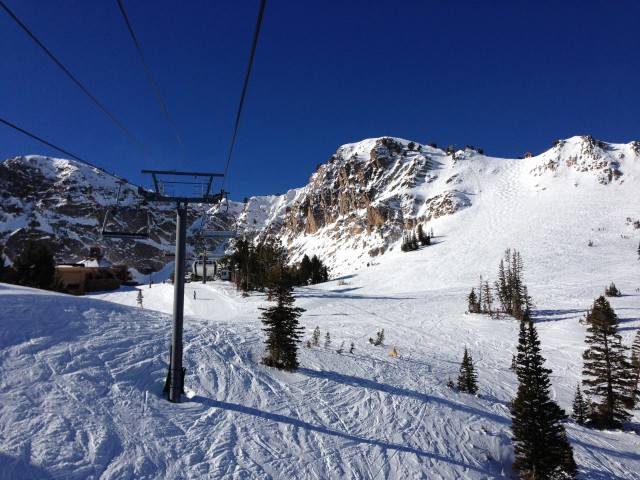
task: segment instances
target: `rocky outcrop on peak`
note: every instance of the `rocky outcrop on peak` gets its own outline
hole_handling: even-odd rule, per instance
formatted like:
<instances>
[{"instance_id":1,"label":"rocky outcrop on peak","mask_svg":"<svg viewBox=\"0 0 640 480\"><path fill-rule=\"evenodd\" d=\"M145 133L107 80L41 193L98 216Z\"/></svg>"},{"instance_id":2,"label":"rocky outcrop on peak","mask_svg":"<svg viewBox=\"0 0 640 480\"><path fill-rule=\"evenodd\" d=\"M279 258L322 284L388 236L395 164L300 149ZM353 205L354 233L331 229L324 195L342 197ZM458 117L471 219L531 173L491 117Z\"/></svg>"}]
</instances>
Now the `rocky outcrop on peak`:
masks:
<instances>
[{"instance_id":1,"label":"rocky outcrop on peak","mask_svg":"<svg viewBox=\"0 0 640 480\"><path fill-rule=\"evenodd\" d=\"M556 141L552 150L543 154L543 161L532 169L531 173L535 176L550 174L556 176L567 170L580 173L593 173L599 183L604 185L619 180L623 175L620 162L630 152L625 152L621 146L607 143L597 140L590 136L582 136L564 140ZM639 142L632 142L628 145L631 152L637 156L640 151Z\"/></svg>"}]
</instances>

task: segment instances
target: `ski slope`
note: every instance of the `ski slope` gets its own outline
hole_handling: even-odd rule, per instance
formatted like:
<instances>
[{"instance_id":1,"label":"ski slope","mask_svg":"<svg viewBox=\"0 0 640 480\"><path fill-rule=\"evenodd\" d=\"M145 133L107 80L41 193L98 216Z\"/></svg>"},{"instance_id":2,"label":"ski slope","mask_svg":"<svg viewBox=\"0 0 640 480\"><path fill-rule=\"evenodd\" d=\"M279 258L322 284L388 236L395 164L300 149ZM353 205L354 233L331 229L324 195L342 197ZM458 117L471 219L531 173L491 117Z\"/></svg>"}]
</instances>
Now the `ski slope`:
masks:
<instances>
[{"instance_id":1,"label":"ski slope","mask_svg":"<svg viewBox=\"0 0 640 480\"><path fill-rule=\"evenodd\" d=\"M471 207L429 222L435 233L434 244L415 252L401 253L399 245L364 268L347 273L324 284L296 289L296 305L307 309L301 318L307 340L317 325L321 331L321 347L300 349L300 371L293 373L275 371L259 364L264 351L259 309L270 305L262 293L243 298L229 282L187 283L185 295L184 359L187 391L182 404L170 404L161 393L168 367L173 287L160 283L78 298L7 285L0 286L0 478L271 479L383 479L387 478L470 479L514 478L508 403L515 397L516 377L509 369L516 348L518 325L514 320L466 314L466 297L481 275L493 283L505 248L516 248L524 258L524 280L536 304L535 318L548 368L552 368L552 395L568 414L581 373L586 328L579 321L612 281L624 295L610 300L621 321L620 332L628 346L640 326L640 266L637 251L640 233L627 218L640 219L640 165L626 163L623 181L603 186L593 173L568 169L533 177L530 170L541 160L511 161L486 158L443 168L458 169L459 187L472 201ZM566 427L582 479L640 479L640 416L636 410L628 431L595 431L568 421ZM456 380L465 345L473 357L479 380L479 396L459 393L446 387L447 379ZM376 348L367 341L384 327L385 344ZM138 290L143 292L143 308L137 305ZM329 347L322 344L327 331L332 339ZM388 355L394 345L400 356ZM344 341L344 353L336 353Z\"/></svg>"}]
</instances>

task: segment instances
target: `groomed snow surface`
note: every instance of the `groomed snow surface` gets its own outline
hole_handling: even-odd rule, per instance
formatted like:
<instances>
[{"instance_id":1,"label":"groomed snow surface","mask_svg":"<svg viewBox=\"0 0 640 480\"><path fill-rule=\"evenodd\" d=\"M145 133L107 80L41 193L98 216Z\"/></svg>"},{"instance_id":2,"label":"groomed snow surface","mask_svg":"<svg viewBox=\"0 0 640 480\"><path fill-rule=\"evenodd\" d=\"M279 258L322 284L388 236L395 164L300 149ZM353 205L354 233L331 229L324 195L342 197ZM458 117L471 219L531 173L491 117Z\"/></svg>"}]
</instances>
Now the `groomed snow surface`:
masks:
<instances>
[{"instance_id":1,"label":"groomed snow surface","mask_svg":"<svg viewBox=\"0 0 640 480\"><path fill-rule=\"evenodd\" d=\"M624 295L610 300L621 321L622 341L629 346L640 325L640 266L637 251L640 234L626 219L640 217L638 181L630 174L623 184L601 185L591 176L532 179L519 163L505 161L495 166L494 181L466 190L474 206L434 222L435 245L405 254L398 247L373 261L371 266L321 285L296 289L297 305L307 309L301 318L307 340L319 325L322 346L310 349L301 344L299 372L281 372L259 365L265 348L259 309L270 304L261 293L244 298L227 282L187 283L185 298L184 362L187 369L187 392L181 404L169 403L161 392L168 368L173 286L161 283L80 298L0 284L0 478L139 479L171 478L294 479L481 479L514 477L508 401L513 400L518 383L509 368L516 349L518 325L513 319L465 314L467 295L481 275L493 283L505 248L515 248L523 255L525 282L537 306L535 318L548 368L552 368L552 395L568 414L581 373L586 328L579 321L612 281ZM640 479L640 416L636 410L628 431L596 431L568 422L566 426L582 479ZM479 378L480 395L474 397L445 387L449 378L456 380L465 345L473 357ZM367 341L384 327L385 344L376 348ZM143 309L136 304L138 289L143 292ZM324 347L325 333L330 332L331 346ZM398 358L388 355L395 345ZM344 341L344 353L335 352Z\"/></svg>"}]
</instances>

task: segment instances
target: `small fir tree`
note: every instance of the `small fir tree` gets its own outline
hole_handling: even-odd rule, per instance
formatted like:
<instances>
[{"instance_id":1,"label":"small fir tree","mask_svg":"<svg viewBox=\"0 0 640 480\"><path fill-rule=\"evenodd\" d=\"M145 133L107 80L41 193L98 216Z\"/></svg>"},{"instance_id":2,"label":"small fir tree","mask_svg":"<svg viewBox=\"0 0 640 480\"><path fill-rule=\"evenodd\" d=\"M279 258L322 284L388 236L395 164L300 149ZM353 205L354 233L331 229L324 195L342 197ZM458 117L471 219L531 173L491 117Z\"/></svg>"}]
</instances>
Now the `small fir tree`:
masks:
<instances>
[{"instance_id":1,"label":"small fir tree","mask_svg":"<svg viewBox=\"0 0 640 480\"><path fill-rule=\"evenodd\" d=\"M484 281L482 286L483 290L482 294L483 302L482 308L482 312L491 316L492 316L492 308L493 296L492 296L488 281Z\"/></svg>"},{"instance_id":2,"label":"small fir tree","mask_svg":"<svg viewBox=\"0 0 640 480\"><path fill-rule=\"evenodd\" d=\"M480 313L481 309L476 293L474 288L473 287L468 297L468 312L471 313Z\"/></svg>"},{"instance_id":3,"label":"small fir tree","mask_svg":"<svg viewBox=\"0 0 640 480\"><path fill-rule=\"evenodd\" d=\"M319 345L320 331L319 326L316 326L314 330L311 342L311 345L315 347L318 347Z\"/></svg>"},{"instance_id":4,"label":"small fir tree","mask_svg":"<svg viewBox=\"0 0 640 480\"><path fill-rule=\"evenodd\" d=\"M627 348L622 344L618 329L619 319L604 296L600 296L594 303L593 307L585 319L588 326L585 342L590 346L583 353L583 382L586 393L593 398L601 398L601 403L597 404L589 416L588 423L598 428L620 428L624 422L630 418L630 414L626 410L632 402L629 394L631 390L631 367L625 356Z\"/></svg>"},{"instance_id":5,"label":"small fir tree","mask_svg":"<svg viewBox=\"0 0 640 480\"><path fill-rule=\"evenodd\" d=\"M468 353L467 348L465 347L463 359L459 371L459 375L457 381L457 387L459 391L473 394L477 393L478 388L477 385L477 375L473 363L472 357Z\"/></svg>"},{"instance_id":6,"label":"small fir tree","mask_svg":"<svg viewBox=\"0 0 640 480\"><path fill-rule=\"evenodd\" d=\"M609 287L605 288L605 296L610 297L617 297L621 295L621 294L620 290L616 287L614 283L612 282Z\"/></svg>"},{"instance_id":7,"label":"small fir tree","mask_svg":"<svg viewBox=\"0 0 640 480\"><path fill-rule=\"evenodd\" d=\"M514 468L523 479L575 478L576 468L572 448L567 439L562 421L566 419L565 413L549 395L551 370L543 366L545 361L541 354L540 342L532 321L521 321L516 370L518 378L518 387L516 397L510 404L515 457Z\"/></svg>"},{"instance_id":8,"label":"small fir tree","mask_svg":"<svg viewBox=\"0 0 640 480\"><path fill-rule=\"evenodd\" d=\"M143 297L142 290L138 290L137 298L137 302L140 307L143 307Z\"/></svg>"},{"instance_id":9,"label":"small fir tree","mask_svg":"<svg viewBox=\"0 0 640 480\"><path fill-rule=\"evenodd\" d=\"M328 330L325 336L324 347L327 348L331 345L331 339L329 331Z\"/></svg>"},{"instance_id":10,"label":"small fir tree","mask_svg":"<svg viewBox=\"0 0 640 480\"><path fill-rule=\"evenodd\" d=\"M385 335L384 333L384 329L380 330L382 331L377 332L376 338L374 342L372 343L376 346L379 346L383 344Z\"/></svg>"},{"instance_id":11,"label":"small fir tree","mask_svg":"<svg viewBox=\"0 0 640 480\"><path fill-rule=\"evenodd\" d=\"M294 307L295 298L292 293L293 289L288 282L284 281L275 289L276 306L268 308L261 308L262 312L261 317L267 337L265 341L266 347L266 354L262 360L263 365L285 370L294 371L299 367L297 356L298 346L304 330L299 324L298 319L305 310L300 307Z\"/></svg>"},{"instance_id":12,"label":"small fir tree","mask_svg":"<svg viewBox=\"0 0 640 480\"><path fill-rule=\"evenodd\" d=\"M580 386L578 383L575 394L572 407L573 411L571 416L578 424L583 425L586 423L588 411L588 404L585 400L580 388Z\"/></svg>"},{"instance_id":13,"label":"small fir tree","mask_svg":"<svg viewBox=\"0 0 640 480\"><path fill-rule=\"evenodd\" d=\"M344 351L344 342L343 340L340 346L336 351L338 354L342 354Z\"/></svg>"}]
</instances>

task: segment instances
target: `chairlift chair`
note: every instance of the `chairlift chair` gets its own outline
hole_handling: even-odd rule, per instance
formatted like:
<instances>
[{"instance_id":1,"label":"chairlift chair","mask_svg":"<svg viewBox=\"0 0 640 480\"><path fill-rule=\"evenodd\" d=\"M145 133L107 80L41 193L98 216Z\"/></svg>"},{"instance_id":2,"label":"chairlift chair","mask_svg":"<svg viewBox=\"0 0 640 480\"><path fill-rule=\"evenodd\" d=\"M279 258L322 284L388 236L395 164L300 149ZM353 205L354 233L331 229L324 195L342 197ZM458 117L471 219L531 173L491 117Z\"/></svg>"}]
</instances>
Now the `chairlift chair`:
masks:
<instances>
[{"instance_id":1,"label":"chairlift chair","mask_svg":"<svg viewBox=\"0 0 640 480\"><path fill-rule=\"evenodd\" d=\"M220 239L225 238L235 238L237 235L237 221L234 215L225 211L224 213L203 214L199 236L206 238L216 238ZM228 225L232 223L233 229L224 229L220 227L220 223Z\"/></svg>"},{"instance_id":2,"label":"chairlift chair","mask_svg":"<svg viewBox=\"0 0 640 480\"><path fill-rule=\"evenodd\" d=\"M120 194L124 181L122 181L118 188L116 199L116 205L106 211L104 217L101 233L102 237L118 238L141 239L145 239L149 238L152 223L149 211L146 207L139 206L135 207L121 206L120 203L121 198Z\"/></svg>"}]
</instances>

